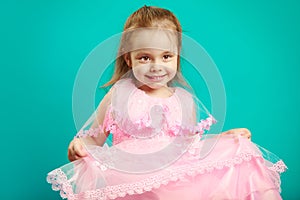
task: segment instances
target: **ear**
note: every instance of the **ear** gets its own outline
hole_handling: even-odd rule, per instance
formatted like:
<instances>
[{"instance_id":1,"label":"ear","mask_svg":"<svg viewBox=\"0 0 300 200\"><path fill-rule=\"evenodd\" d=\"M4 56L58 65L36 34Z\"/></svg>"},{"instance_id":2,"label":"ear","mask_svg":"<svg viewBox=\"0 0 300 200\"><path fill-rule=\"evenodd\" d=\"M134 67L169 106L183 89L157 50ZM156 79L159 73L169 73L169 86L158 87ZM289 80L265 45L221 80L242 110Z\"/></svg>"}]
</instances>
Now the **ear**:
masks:
<instances>
[{"instance_id":1,"label":"ear","mask_svg":"<svg viewBox=\"0 0 300 200\"><path fill-rule=\"evenodd\" d=\"M127 53L125 54L124 55L124 59L126 63L130 68L131 66L131 64L130 55L131 54Z\"/></svg>"}]
</instances>

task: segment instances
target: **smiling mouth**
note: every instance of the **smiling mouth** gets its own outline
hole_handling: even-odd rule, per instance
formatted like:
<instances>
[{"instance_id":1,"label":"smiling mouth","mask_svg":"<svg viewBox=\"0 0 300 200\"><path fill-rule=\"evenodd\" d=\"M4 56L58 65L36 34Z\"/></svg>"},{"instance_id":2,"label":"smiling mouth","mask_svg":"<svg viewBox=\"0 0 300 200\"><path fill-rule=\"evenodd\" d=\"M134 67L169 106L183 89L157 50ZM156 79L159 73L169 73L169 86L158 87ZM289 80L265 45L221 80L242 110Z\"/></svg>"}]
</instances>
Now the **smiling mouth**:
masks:
<instances>
[{"instance_id":1,"label":"smiling mouth","mask_svg":"<svg viewBox=\"0 0 300 200\"><path fill-rule=\"evenodd\" d=\"M159 81L163 79L166 75L165 73L165 75L157 76L153 76L145 75L147 78L153 81Z\"/></svg>"}]
</instances>

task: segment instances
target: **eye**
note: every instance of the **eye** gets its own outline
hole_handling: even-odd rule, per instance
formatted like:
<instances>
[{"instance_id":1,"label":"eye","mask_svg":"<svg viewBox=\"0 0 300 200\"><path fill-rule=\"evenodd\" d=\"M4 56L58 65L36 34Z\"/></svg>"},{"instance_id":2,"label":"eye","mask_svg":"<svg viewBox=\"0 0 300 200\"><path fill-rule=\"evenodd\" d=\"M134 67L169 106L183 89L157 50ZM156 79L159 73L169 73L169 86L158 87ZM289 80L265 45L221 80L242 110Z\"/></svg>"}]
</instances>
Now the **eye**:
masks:
<instances>
[{"instance_id":1,"label":"eye","mask_svg":"<svg viewBox=\"0 0 300 200\"><path fill-rule=\"evenodd\" d=\"M163 60L166 61L170 60L173 56L174 55L168 54L164 55L163 56Z\"/></svg>"},{"instance_id":2,"label":"eye","mask_svg":"<svg viewBox=\"0 0 300 200\"><path fill-rule=\"evenodd\" d=\"M150 61L150 57L148 56L142 56L137 59L141 62L145 62L143 63Z\"/></svg>"}]
</instances>

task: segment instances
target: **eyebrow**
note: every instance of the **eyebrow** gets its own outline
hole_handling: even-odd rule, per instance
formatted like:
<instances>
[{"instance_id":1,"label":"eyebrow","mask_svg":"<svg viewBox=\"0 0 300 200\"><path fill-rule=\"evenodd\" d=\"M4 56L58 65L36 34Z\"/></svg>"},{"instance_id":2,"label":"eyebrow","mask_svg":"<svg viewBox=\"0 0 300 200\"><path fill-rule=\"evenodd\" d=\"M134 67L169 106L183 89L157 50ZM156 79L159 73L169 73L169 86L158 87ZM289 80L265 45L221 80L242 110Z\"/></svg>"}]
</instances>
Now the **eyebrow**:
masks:
<instances>
[{"instance_id":1,"label":"eyebrow","mask_svg":"<svg viewBox=\"0 0 300 200\"><path fill-rule=\"evenodd\" d=\"M137 56L145 54L152 54L151 50L144 49L146 50L137 50L137 55L136 53ZM174 52L168 51L163 51L161 54L161 55L166 54L176 54Z\"/></svg>"}]
</instances>

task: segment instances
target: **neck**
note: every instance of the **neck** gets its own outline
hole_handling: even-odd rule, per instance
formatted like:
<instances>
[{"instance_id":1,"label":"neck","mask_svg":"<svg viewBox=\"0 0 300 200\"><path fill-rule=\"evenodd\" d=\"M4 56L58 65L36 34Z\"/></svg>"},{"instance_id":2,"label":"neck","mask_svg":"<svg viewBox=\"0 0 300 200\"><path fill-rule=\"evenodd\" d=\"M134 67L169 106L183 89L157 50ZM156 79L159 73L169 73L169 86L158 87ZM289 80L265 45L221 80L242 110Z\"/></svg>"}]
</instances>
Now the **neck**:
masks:
<instances>
[{"instance_id":1,"label":"neck","mask_svg":"<svg viewBox=\"0 0 300 200\"><path fill-rule=\"evenodd\" d=\"M143 90L146 94L153 97L166 98L167 98L173 95L173 89L168 87L168 86L158 88L154 88L156 89L150 87L146 85L142 85L144 86L139 87L139 89Z\"/></svg>"}]
</instances>

